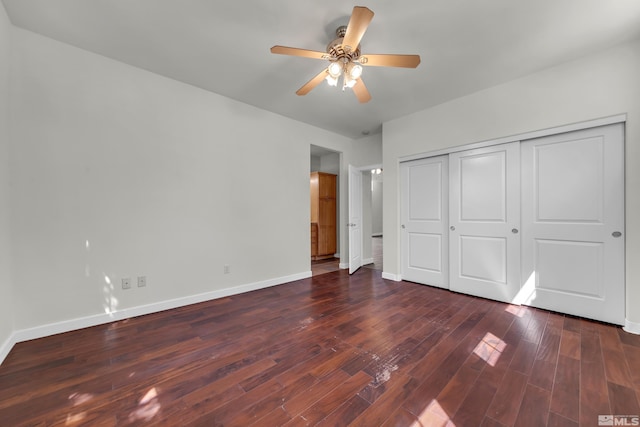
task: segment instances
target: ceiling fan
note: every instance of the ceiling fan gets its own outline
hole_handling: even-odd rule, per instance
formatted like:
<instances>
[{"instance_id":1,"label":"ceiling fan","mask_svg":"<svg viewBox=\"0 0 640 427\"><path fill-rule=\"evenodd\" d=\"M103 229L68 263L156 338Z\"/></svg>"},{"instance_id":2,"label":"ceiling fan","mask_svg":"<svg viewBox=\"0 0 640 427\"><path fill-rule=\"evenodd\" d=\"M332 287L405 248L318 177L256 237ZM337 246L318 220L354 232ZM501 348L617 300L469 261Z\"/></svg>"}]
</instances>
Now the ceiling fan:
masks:
<instances>
[{"instance_id":1,"label":"ceiling fan","mask_svg":"<svg viewBox=\"0 0 640 427\"><path fill-rule=\"evenodd\" d=\"M329 61L329 65L295 92L299 95L305 95L325 80L332 86L337 86L341 76L342 78L342 89L352 88L359 102L364 103L370 101L371 96L362 79L363 66L378 66L416 68L420 62L420 55L372 54L361 54L360 42L374 14L368 7L355 6L347 26L340 26L336 31L337 38L330 42L325 52L296 48L275 45L271 49L271 53L327 60Z\"/></svg>"}]
</instances>

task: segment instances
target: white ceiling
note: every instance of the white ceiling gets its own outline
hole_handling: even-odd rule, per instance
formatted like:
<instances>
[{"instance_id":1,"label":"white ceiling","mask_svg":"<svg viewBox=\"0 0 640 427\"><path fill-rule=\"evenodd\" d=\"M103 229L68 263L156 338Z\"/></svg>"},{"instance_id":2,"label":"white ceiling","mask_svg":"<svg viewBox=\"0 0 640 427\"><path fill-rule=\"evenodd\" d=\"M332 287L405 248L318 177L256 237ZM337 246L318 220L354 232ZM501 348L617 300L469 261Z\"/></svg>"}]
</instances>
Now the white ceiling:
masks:
<instances>
[{"instance_id":1,"label":"white ceiling","mask_svg":"<svg viewBox=\"0 0 640 427\"><path fill-rule=\"evenodd\" d=\"M353 94L323 84L304 97L295 96L295 91L324 67L324 61L270 54L269 48L275 44L323 51L339 26L347 23L354 4L338 0L311 1L291 0L2 0L13 24L84 49L304 122L353 138L380 131L383 122L630 40L640 38L640 0L406 0L402 1L372 0L355 3L369 8L376 14L362 41L362 53L418 53L423 61L417 69L369 67L364 70L363 78L373 98L368 104L359 104Z\"/></svg>"}]
</instances>

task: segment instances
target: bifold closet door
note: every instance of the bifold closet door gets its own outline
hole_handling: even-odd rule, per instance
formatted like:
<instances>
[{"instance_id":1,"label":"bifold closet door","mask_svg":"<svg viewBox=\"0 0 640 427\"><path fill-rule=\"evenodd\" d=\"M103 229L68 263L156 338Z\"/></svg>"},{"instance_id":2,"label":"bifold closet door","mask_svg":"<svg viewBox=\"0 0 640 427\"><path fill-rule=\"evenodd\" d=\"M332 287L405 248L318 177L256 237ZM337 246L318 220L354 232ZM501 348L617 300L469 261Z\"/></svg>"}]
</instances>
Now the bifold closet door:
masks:
<instances>
[{"instance_id":1,"label":"bifold closet door","mask_svg":"<svg viewBox=\"0 0 640 427\"><path fill-rule=\"evenodd\" d=\"M448 287L448 156L438 156L400 164L401 182L401 273L404 280L440 287Z\"/></svg>"},{"instance_id":2,"label":"bifold closet door","mask_svg":"<svg viewBox=\"0 0 640 427\"><path fill-rule=\"evenodd\" d=\"M523 277L522 302L533 306L618 324L624 324L625 315L624 262L624 129L621 123L525 141L521 146L522 163Z\"/></svg>"},{"instance_id":3,"label":"bifold closet door","mask_svg":"<svg viewBox=\"0 0 640 427\"><path fill-rule=\"evenodd\" d=\"M520 197L519 142L482 148L449 154L450 216L450 290L511 303L519 291L520 277Z\"/></svg>"}]
</instances>

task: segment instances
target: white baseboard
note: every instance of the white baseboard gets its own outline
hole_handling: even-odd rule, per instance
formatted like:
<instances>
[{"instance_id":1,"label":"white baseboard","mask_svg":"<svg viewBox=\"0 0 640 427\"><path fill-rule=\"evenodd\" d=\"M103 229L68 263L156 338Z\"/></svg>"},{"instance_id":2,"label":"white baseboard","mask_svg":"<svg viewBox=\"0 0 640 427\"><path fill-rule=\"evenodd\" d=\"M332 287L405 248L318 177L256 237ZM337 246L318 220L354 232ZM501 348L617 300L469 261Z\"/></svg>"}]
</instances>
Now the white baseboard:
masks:
<instances>
[{"instance_id":1,"label":"white baseboard","mask_svg":"<svg viewBox=\"0 0 640 427\"><path fill-rule=\"evenodd\" d=\"M2 363L16 343L15 339L14 338L14 334L10 335L0 347L0 364Z\"/></svg>"},{"instance_id":2,"label":"white baseboard","mask_svg":"<svg viewBox=\"0 0 640 427\"><path fill-rule=\"evenodd\" d=\"M374 263L374 262L373 258L366 258L368 259L363 259L362 261L362 265L366 265Z\"/></svg>"},{"instance_id":3,"label":"white baseboard","mask_svg":"<svg viewBox=\"0 0 640 427\"><path fill-rule=\"evenodd\" d=\"M401 281L402 279L401 275L397 274L394 274L386 272L382 272L382 278L384 279L396 281Z\"/></svg>"},{"instance_id":4,"label":"white baseboard","mask_svg":"<svg viewBox=\"0 0 640 427\"><path fill-rule=\"evenodd\" d=\"M339 268L342 269L347 269L349 268L349 264L347 263L339 263Z\"/></svg>"},{"instance_id":5,"label":"white baseboard","mask_svg":"<svg viewBox=\"0 0 640 427\"><path fill-rule=\"evenodd\" d=\"M15 331L0 348L0 365L4 360L13 346L17 343L61 333L135 317L202 302L270 287L311 277L312 271L305 272L232 287L194 295L119 310L109 314L105 313L78 318Z\"/></svg>"},{"instance_id":6,"label":"white baseboard","mask_svg":"<svg viewBox=\"0 0 640 427\"><path fill-rule=\"evenodd\" d=\"M625 319L625 324L623 328L623 330L629 333L634 334L640 335L640 323L629 321L631 320Z\"/></svg>"}]
</instances>

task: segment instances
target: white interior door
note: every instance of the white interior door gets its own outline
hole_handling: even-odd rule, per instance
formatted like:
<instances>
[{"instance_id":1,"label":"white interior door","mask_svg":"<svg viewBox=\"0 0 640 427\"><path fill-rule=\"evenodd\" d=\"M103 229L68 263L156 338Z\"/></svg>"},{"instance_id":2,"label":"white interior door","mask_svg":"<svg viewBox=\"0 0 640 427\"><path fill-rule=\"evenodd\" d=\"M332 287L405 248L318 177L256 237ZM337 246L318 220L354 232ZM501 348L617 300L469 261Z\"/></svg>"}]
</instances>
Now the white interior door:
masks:
<instances>
[{"instance_id":1,"label":"white interior door","mask_svg":"<svg viewBox=\"0 0 640 427\"><path fill-rule=\"evenodd\" d=\"M618 324L625 324L624 281L624 158L623 124L616 124L530 140L522 144L523 252L523 302L534 306Z\"/></svg>"},{"instance_id":2,"label":"white interior door","mask_svg":"<svg viewBox=\"0 0 640 427\"><path fill-rule=\"evenodd\" d=\"M349 235L349 274L353 273L362 266L362 172L349 164L349 179L348 188L349 186L348 196L349 200L348 205L348 211L349 221L348 225Z\"/></svg>"},{"instance_id":3,"label":"white interior door","mask_svg":"<svg viewBox=\"0 0 640 427\"><path fill-rule=\"evenodd\" d=\"M401 181L401 239L402 279L444 288L449 288L448 273L448 252L449 248L448 223L448 155L406 162L400 165Z\"/></svg>"},{"instance_id":4,"label":"white interior door","mask_svg":"<svg viewBox=\"0 0 640 427\"><path fill-rule=\"evenodd\" d=\"M511 302L518 292L520 283L520 212L519 143L515 142L450 154L449 158L450 180L450 289L456 291L501 301Z\"/></svg>"}]
</instances>

